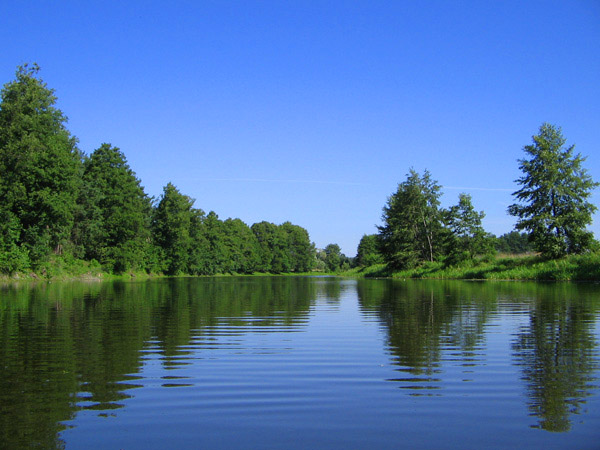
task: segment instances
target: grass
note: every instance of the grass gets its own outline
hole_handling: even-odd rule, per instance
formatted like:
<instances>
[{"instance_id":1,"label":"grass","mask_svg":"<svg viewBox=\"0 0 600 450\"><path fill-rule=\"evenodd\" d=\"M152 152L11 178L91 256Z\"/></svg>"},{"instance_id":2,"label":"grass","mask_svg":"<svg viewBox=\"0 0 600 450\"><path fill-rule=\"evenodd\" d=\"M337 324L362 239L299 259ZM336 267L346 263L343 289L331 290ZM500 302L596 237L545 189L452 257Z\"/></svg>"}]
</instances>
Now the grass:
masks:
<instances>
[{"instance_id":1,"label":"grass","mask_svg":"<svg viewBox=\"0 0 600 450\"><path fill-rule=\"evenodd\" d=\"M582 255L575 255L553 260L548 260L535 255L499 255L494 258L477 260L457 266L446 266L441 262L429 262L413 269L394 271L384 264L355 268L338 273L318 272L279 274L284 276L325 275L366 278L442 279L483 280L520 280L543 281L593 281L600 282L600 253L589 253ZM103 271L99 263L72 259L54 258L36 271L10 275L0 275L0 283L18 280L75 280L144 279L164 275L156 274L148 274L142 271L116 275ZM269 274L257 273L249 276L264 276ZM228 273L219 276L230 276Z\"/></svg>"},{"instance_id":2,"label":"grass","mask_svg":"<svg viewBox=\"0 0 600 450\"><path fill-rule=\"evenodd\" d=\"M471 262L456 266L446 266L441 262L431 262L412 269L396 271L391 270L385 265L378 265L362 268L356 268L341 274L345 276L368 277L412 278L421 279L455 279L478 280L521 280L544 281L600 281L600 253L591 253L583 255L575 255L553 260L549 260L533 255L522 256L518 255L509 256L501 255L490 260L486 259Z\"/></svg>"}]
</instances>

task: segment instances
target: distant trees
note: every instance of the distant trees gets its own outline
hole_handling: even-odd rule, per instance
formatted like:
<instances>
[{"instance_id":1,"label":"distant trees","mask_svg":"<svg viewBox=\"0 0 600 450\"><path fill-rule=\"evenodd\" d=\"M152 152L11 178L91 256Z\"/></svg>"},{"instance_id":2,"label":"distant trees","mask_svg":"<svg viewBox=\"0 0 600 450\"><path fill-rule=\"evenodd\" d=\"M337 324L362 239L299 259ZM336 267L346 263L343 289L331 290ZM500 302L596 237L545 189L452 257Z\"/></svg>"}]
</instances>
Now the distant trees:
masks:
<instances>
[{"instance_id":1,"label":"distant trees","mask_svg":"<svg viewBox=\"0 0 600 450\"><path fill-rule=\"evenodd\" d=\"M536 250L549 257L557 257L573 253L580 253L590 248L594 242L592 233L586 230L586 226L590 224L597 207L588 201L591 191L600 184L593 181L581 164L586 159L579 154L574 155L574 146L564 147L565 141L560 128L544 123L540 128L538 134L533 137L533 144L525 146L523 150L531 158L519 160L519 167L524 175L515 181L522 187L513 194L517 202L508 208L509 213L518 218L516 229L527 231Z\"/></svg>"},{"instance_id":2,"label":"distant trees","mask_svg":"<svg viewBox=\"0 0 600 450\"><path fill-rule=\"evenodd\" d=\"M383 262L383 257L380 250L379 236L374 234L368 235L364 234L358 245L357 249L356 264L359 266L369 266Z\"/></svg>"},{"instance_id":3,"label":"distant trees","mask_svg":"<svg viewBox=\"0 0 600 450\"><path fill-rule=\"evenodd\" d=\"M259 252L259 263L260 271L273 273L292 272L306 272L311 270L315 262L315 250L314 246L311 242L307 231L303 228L287 222L279 226L265 221L254 224L251 228L258 240Z\"/></svg>"},{"instance_id":4,"label":"distant trees","mask_svg":"<svg viewBox=\"0 0 600 450\"><path fill-rule=\"evenodd\" d=\"M495 247L498 252L510 254L521 254L535 251L531 242L529 241L527 233L521 233L517 231L512 231L498 237L495 242Z\"/></svg>"}]
</instances>

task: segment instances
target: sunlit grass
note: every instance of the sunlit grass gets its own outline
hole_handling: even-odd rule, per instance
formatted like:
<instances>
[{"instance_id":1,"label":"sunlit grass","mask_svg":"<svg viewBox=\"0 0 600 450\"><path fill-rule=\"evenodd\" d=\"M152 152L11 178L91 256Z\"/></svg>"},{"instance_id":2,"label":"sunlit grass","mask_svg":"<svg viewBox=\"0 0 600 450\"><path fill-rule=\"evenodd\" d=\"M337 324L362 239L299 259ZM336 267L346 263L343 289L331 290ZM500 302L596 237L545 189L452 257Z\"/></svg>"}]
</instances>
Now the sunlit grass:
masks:
<instances>
[{"instance_id":1,"label":"sunlit grass","mask_svg":"<svg viewBox=\"0 0 600 450\"><path fill-rule=\"evenodd\" d=\"M590 253L583 255L575 255L553 260L548 260L536 255L500 255L492 259L484 259L467 263L457 266L446 266L441 262L428 262L410 270L391 271L384 265L379 265L363 268L357 268L342 274L348 276L372 277L413 278L446 279L510 280L600 281L600 253Z\"/></svg>"}]
</instances>

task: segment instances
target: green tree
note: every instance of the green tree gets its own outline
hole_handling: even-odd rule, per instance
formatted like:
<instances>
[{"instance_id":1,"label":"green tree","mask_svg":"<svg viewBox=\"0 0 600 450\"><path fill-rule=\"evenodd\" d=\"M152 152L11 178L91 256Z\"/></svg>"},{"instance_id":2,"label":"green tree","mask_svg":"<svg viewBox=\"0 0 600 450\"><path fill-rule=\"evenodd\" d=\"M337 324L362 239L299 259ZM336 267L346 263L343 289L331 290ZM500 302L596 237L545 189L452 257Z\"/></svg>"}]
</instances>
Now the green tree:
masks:
<instances>
[{"instance_id":1,"label":"green tree","mask_svg":"<svg viewBox=\"0 0 600 450\"><path fill-rule=\"evenodd\" d=\"M0 182L1 214L6 222L0 228L1 233L0 246L19 262L16 266L25 267L27 256L34 266L42 261L52 252L60 254L69 247L69 240L74 220L77 195L79 191L81 168L81 155L76 145L76 140L65 127L67 119L61 111L55 107L56 99L54 92L38 77L39 67L35 64L18 67L15 80L6 84L1 92L0 115ZM12 269L5 264L2 270Z\"/></svg>"},{"instance_id":2,"label":"green tree","mask_svg":"<svg viewBox=\"0 0 600 450\"><path fill-rule=\"evenodd\" d=\"M207 255L209 259L206 266L206 274L214 274L227 272L230 266L228 262L229 255L228 249L225 243L225 230L223 222L214 211L210 211L205 220L203 226L204 234L207 244Z\"/></svg>"},{"instance_id":3,"label":"green tree","mask_svg":"<svg viewBox=\"0 0 600 450\"><path fill-rule=\"evenodd\" d=\"M302 227L293 224L289 222L286 222L279 226L282 231L287 234L287 239L286 239L288 246L287 252L290 260L290 269L295 272L307 272L312 269L314 261L314 246L311 242L307 230Z\"/></svg>"},{"instance_id":4,"label":"green tree","mask_svg":"<svg viewBox=\"0 0 600 450\"><path fill-rule=\"evenodd\" d=\"M289 242L290 238L284 227L265 221L253 224L251 228L257 238L260 249L260 258L259 271L265 272L280 273L290 272L293 268L290 261L289 246Z\"/></svg>"},{"instance_id":5,"label":"green tree","mask_svg":"<svg viewBox=\"0 0 600 450\"><path fill-rule=\"evenodd\" d=\"M392 268L410 268L424 261L432 261L442 251L442 238L443 230L441 220L441 212L439 208L440 187L427 170L421 176L415 171L411 169L405 182L399 184L397 192L388 198L387 204L383 208L383 218L384 225L379 227L382 252L385 260Z\"/></svg>"},{"instance_id":6,"label":"green tree","mask_svg":"<svg viewBox=\"0 0 600 450\"><path fill-rule=\"evenodd\" d=\"M248 225L239 219L232 219L230 218L224 221L223 225L224 237L223 242L226 248L226 272L233 273L243 273L248 274L254 272L258 266L260 261L258 240Z\"/></svg>"},{"instance_id":7,"label":"green tree","mask_svg":"<svg viewBox=\"0 0 600 450\"><path fill-rule=\"evenodd\" d=\"M362 266L364 267L382 263L383 259L379 247L380 247L379 236L374 234L370 235L365 234L358 243L356 261L358 266Z\"/></svg>"},{"instance_id":8,"label":"green tree","mask_svg":"<svg viewBox=\"0 0 600 450\"><path fill-rule=\"evenodd\" d=\"M341 253L341 249L338 244L333 243L326 246L324 250L325 250L325 261L327 268L330 272L334 272L340 269L345 256Z\"/></svg>"},{"instance_id":9,"label":"green tree","mask_svg":"<svg viewBox=\"0 0 600 450\"><path fill-rule=\"evenodd\" d=\"M130 169L124 154L117 148L105 143L84 160L83 184L79 201L81 210L74 231L74 241L82 245L86 259L95 259L115 272L122 272L129 269L145 269L150 259L152 245L151 240L150 225L152 209L151 201L144 191L134 172Z\"/></svg>"},{"instance_id":10,"label":"green tree","mask_svg":"<svg viewBox=\"0 0 600 450\"><path fill-rule=\"evenodd\" d=\"M163 190L163 194L156 208L153 225L156 244L162 249L165 270L169 275L189 272L190 260L193 245L192 238L192 225L195 214L193 206L194 200L180 192L172 183L168 183Z\"/></svg>"},{"instance_id":11,"label":"green tree","mask_svg":"<svg viewBox=\"0 0 600 450\"><path fill-rule=\"evenodd\" d=\"M522 187L512 194L518 202L508 208L509 213L518 218L516 229L527 231L536 250L549 257L559 257L567 254L584 252L592 246L594 241L592 233L585 229L592 221L592 215L598 208L588 201L592 190L599 185L592 180L581 164L586 160L580 154L574 155L574 145L564 148L566 142L559 127L545 123L540 127L538 135L533 136L533 144L524 147L524 151L531 159L519 159L519 167L524 175L515 181Z\"/></svg>"},{"instance_id":12,"label":"green tree","mask_svg":"<svg viewBox=\"0 0 600 450\"><path fill-rule=\"evenodd\" d=\"M448 247L446 251L449 263L453 264L468 260L472 260L475 256L489 253L493 251L491 235L485 231L482 225L482 220L485 215L483 212L477 212L472 204L471 196L461 192L458 204L449 208L445 213L445 224L449 232L448 239Z\"/></svg>"},{"instance_id":13,"label":"green tree","mask_svg":"<svg viewBox=\"0 0 600 450\"><path fill-rule=\"evenodd\" d=\"M531 252L533 251L533 247L531 243L528 239L528 235L525 233L520 233L516 231L512 231L499 236L496 240L495 247L498 252L503 253L521 254Z\"/></svg>"}]
</instances>

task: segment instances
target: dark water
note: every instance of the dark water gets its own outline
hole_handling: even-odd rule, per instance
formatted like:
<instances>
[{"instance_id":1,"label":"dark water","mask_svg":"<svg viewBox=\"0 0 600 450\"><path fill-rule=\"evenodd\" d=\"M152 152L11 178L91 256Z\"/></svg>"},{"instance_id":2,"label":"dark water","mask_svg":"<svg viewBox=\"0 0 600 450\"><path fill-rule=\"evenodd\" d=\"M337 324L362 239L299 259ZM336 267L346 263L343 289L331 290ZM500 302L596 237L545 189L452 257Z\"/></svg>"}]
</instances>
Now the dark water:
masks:
<instances>
[{"instance_id":1,"label":"dark water","mask_svg":"<svg viewBox=\"0 0 600 450\"><path fill-rule=\"evenodd\" d=\"M168 279L125 283L57 283L0 288L0 447L8 449L29 448L118 449L207 448L600 448L600 338L600 285L587 284L478 283L269 277L237 278Z\"/></svg>"}]
</instances>

